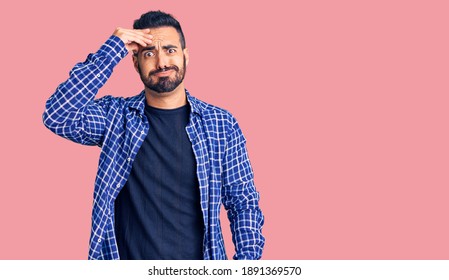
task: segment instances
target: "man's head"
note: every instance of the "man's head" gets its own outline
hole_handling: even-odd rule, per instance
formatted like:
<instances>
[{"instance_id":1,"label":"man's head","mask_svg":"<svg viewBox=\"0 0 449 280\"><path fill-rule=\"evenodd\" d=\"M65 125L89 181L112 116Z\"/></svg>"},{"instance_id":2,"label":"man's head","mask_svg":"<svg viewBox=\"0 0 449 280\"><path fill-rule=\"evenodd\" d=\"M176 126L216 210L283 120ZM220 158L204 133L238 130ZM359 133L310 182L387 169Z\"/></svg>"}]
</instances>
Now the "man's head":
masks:
<instances>
[{"instance_id":1,"label":"man's head","mask_svg":"<svg viewBox=\"0 0 449 280\"><path fill-rule=\"evenodd\" d=\"M186 66L188 63L188 53L185 47L185 39L181 28L179 22L170 15L159 11L154 11L142 15L139 19L134 22L134 29L141 29L150 28L150 34L153 35L152 43L146 47L139 46L139 50L133 57L134 66L139 73L142 81L147 88L160 94L172 92L182 83L185 75Z\"/></svg>"}]
</instances>

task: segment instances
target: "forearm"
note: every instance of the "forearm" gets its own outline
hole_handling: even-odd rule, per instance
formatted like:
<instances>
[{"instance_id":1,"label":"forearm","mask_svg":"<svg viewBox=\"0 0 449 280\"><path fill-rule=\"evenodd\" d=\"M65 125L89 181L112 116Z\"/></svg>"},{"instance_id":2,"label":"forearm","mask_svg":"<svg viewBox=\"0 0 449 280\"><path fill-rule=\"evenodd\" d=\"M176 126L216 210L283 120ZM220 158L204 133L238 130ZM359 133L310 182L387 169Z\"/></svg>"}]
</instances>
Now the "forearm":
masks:
<instances>
[{"instance_id":1,"label":"forearm","mask_svg":"<svg viewBox=\"0 0 449 280\"><path fill-rule=\"evenodd\" d=\"M234 259L243 260L256 260L261 258L265 242L265 238L262 234L262 229L264 222L264 217L260 208L259 207L259 193L255 191L254 184L251 182L237 188L243 191L238 199L237 196L233 204L228 210L228 216L230 223L233 242L235 246L236 253L233 257Z\"/></svg>"},{"instance_id":2,"label":"forearm","mask_svg":"<svg viewBox=\"0 0 449 280\"><path fill-rule=\"evenodd\" d=\"M44 123L48 126L59 123L67 119L71 113L74 113L94 100L95 96L100 88L104 85L112 73L114 67L127 53L123 43L117 36L111 36L101 47L97 52L89 55L85 62L76 64L70 72L69 78L58 86L55 93L46 101L46 109L44 113Z\"/></svg>"}]
</instances>

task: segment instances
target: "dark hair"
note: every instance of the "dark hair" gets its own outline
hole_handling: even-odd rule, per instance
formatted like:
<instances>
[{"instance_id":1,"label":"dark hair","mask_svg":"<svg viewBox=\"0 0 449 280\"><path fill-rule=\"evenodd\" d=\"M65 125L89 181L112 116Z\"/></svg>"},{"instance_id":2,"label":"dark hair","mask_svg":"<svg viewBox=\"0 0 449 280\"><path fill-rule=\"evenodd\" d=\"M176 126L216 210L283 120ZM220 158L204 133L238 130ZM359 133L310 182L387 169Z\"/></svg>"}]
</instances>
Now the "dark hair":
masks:
<instances>
[{"instance_id":1,"label":"dark hair","mask_svg":"<svg viewBox=\"0 0 449 280\"><path fill-rule=\"evenodd\" d=\"M152 11L142 14L140 18L135 20L133 27L135 29L156 28L161 27L171 27L175 28L179 35L182 49L184 49L186 44L185 45L185 40L183 32L179 23L173 16L167 13L157 10L159 11Z\"/></svg>"}]
</instances>

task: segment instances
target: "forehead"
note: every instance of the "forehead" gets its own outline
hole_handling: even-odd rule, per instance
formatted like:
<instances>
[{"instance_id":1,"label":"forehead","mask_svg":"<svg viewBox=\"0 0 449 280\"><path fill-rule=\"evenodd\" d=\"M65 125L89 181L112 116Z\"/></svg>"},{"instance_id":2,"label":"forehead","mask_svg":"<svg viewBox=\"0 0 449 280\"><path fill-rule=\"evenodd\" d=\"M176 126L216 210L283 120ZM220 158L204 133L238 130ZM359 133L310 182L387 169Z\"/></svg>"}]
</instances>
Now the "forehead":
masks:
<instances>
[{"instance_id":1,"label":"forehead","mask_svg":"<svg viewBox=\"0 0 449 280\"><path fill-rule=\"evenodd\" d=\"M150 29L150 34L153 35L152 41L154 42L150 45L157 45L161 44L163 45L167 44L180 45L180 38L178 33L174 27L160 27L156 28Z\"/></svg>"}]
</instances>

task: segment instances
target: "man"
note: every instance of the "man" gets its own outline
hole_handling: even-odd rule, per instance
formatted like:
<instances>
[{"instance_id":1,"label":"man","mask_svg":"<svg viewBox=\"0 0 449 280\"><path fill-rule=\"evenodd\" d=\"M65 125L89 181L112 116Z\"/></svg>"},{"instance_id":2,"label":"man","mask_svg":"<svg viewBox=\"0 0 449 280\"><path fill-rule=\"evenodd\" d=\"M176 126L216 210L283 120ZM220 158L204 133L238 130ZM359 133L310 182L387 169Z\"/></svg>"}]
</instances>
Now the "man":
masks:
<instances>
[{"instance_id":1,"label":"man","mask_svg":"<svg viewBox=\"0 0 449 280\"><path fill-rule=\"evenodd\" d=\"M255 189L252 170L247 154L244 137L236 120L226 111L196 99L185 89L183 81L189 57L183 33L178 21L170 15L160 11L153 11L142 15L134 24L134 29L117 28L113 34L96 53L90 54L85 62L76 64L66 81L60 85L47 102L43 116L44 124L55 133L72 141L86 145L98 145L101 149L99 166L95 184L89 259L226 259L219 217L221 202L227 211L236 252L233 259L260 259L265 241L261 233L264 218L258 205L259 195ZM128 98L107 96L94 100L96 94L109 78L114 68L128 53L132 53L133 64L144 85L144 90L138 95Z\"/></svg>"}]
</instances>

